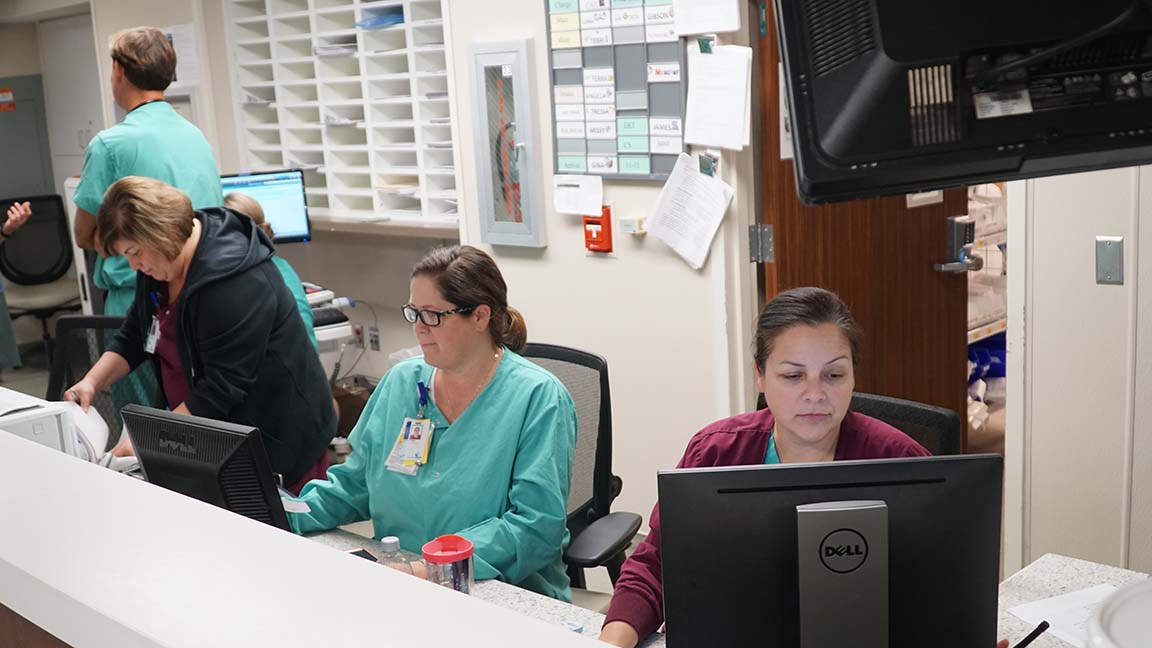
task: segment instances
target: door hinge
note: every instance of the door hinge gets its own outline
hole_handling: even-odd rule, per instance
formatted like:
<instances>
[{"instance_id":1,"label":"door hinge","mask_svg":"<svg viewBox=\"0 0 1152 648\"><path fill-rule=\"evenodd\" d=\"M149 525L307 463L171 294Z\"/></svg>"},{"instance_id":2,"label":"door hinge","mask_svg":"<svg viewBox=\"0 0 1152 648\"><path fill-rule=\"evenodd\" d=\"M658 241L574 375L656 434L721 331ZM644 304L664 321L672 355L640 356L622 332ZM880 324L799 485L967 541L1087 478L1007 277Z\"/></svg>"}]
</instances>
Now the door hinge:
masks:
<instances>
[{"instance_id":1,"label":"door hinge","mask_svg":"<svg viewBox=\"0 0 1152 648\"><path fill-rule=\"evenodd\" d=\"M772 224L752 224L748 228L750 260L754 263L771 263L775 261L774 229Z\"/></svg>"}]
</instances>

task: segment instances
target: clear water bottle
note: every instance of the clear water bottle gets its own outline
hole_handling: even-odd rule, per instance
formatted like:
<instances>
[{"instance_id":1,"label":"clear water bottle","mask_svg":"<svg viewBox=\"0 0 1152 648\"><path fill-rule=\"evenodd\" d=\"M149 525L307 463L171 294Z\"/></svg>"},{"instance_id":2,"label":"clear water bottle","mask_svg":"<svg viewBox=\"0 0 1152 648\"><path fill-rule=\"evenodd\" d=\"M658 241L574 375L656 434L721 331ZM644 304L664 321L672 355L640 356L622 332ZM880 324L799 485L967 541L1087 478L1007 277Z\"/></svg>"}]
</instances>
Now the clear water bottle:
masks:
<instances>
[{"instance_id":1,"label":"clear water bottle","mask_svg":"<svg viewBox=\"0 0 1152 648\"><path fill-rule=\"evenodd\" d=\"M414 573L412 563L421 561L420 557L401 548L399 538L392 536L387 536L380 540L382 551L378 558L378 563L405 573L410 574Z\"/></svg>"}]
</instances>

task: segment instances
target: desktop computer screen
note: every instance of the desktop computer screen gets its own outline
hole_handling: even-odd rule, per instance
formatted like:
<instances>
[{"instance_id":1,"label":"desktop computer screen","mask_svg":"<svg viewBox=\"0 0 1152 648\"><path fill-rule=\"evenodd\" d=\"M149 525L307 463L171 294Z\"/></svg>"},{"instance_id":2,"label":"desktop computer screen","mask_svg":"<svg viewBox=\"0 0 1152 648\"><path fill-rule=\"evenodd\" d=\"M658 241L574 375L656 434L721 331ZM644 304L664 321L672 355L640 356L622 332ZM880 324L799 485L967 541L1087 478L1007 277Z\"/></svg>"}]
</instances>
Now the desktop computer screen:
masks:
<instances>
[{"instance_id":1,"label":"desktop computer screen","mask_svg":"<svg viewBox=\"0 0 1152 648\"><path fill-rule=\"evenodd\" d=\"M899 648L967 648L996 645L1003 459L997 455L958 456L661 471L658 480L667 645L671 648L702 646L721 648L755 645L789 648L840 646Z\"/></svg>"},{"instance_id":2,"label":"desktop computer screen","mask_svg":"<svg viewBox=\"0 0 1152 648\"><path fill-rule=\"evenodd\" d=\"M134 447L146 480L151 483L285 530L290 529L274 476L258 429L194 416L179 414L132 404L121 409L125 429Z\"/></svg>"},{"instance_id":3,"label":"desktop computer screen","mask_svg":"<svg viewBox=\"0 0 1152 648\"><path fill-rule=\"evenodd\" d=\"M310 223L305 198L305 190L302 170L296 169L243 174L227 175L220 177L225 196L233 191L246 194L258 201L263 209L267 223L271 224L275 234L275 243L304 242L310 240Z\"/></svg>"}]
</instances>

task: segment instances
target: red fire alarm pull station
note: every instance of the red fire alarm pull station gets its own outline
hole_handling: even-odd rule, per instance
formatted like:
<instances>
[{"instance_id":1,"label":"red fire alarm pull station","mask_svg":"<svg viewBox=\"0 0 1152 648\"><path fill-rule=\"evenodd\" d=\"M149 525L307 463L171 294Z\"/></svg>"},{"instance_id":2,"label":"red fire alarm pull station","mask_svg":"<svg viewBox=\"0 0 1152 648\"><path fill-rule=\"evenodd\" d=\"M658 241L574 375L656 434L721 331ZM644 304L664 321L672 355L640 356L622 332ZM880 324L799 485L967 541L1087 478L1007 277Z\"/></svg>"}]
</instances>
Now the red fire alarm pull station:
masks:
<instances>
[{"instance_id":1,"label":"red fire alarm pull station","mask_svg":"<svg viewBox=\"0 0 1152 648\"><path fill-rule=\"evenodd\" d=\"M593 216L584 216L583 220L586 249L591 252L612 253L612 245L611 208L603 205L601 215L597 217Z\"/></svg>"}]
</instances>

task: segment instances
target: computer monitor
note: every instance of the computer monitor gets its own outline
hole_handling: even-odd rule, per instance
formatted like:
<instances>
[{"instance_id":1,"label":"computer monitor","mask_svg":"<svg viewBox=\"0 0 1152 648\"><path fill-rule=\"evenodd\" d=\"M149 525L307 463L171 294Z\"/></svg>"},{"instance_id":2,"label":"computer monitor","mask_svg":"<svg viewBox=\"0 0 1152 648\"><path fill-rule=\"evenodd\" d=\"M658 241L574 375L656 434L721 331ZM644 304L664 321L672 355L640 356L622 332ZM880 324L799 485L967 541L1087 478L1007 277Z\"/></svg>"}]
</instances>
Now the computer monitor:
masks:
<instances>
[{"instance_id":1,"label":"computer monitor","mask_svg":"<svg viewBox=\"0 0 1152 648\"><path fill-rule=\"evenodd\" d=\"M799 195L806 202L815 203L1141 164L1152 162L1152 3L1147 0L970 0L946 2L915 0L775 0L775 9L791 119Z\"/></svg>"},{"instance_id":2,"label":"computer monitor","mask_svg":"<svg viewBox=\"0 0 1152 648\"><path fill-rule=\"evenodd\" d=\"M124 427L135 449L143 474L148 482L285 530L290 529L274 476L258 429L189 415L178 414L133 404L121 409Z\"/></svg>"},{"instance_id":3,"label":"computer monitor","mask_svg":"<svg viewBox=\"0 0 1152 648\"><path fill-rule=\"evenodd\" d=\"M227 175L220 177L225 196L234 191L246 194L258 201L263 208L266 222L271 225L275 233L275 243L305 242L311 239L310 221L307 210L303 172L297 169Z\"/></svg>"},{"instance_id":4,"label":"computer monitor","mask_svg":"<svg viewBox=\"0 0 1152 648\"><path fill-rule=\"evenodd\" d=\"M888 634L882 648L970 648L996 645L1001 508L1002 458L997 455L962 456L673 470L658 474L659 504L667 644L670 648L766 646L784 648L818 645L874 648L863 636L874 629ZM887 522L869 528L876 518L814 527L810 515L829 508L847 509L852 516L886 511ZM828 640L828 632L855 627L859 635L846 642ZM867 582L886 581L879 594L859 589L862 577ZM888 613L870 613L884 601Z\"/></svg>"}]
</instances>

